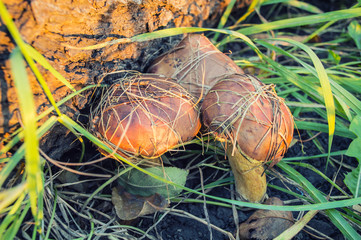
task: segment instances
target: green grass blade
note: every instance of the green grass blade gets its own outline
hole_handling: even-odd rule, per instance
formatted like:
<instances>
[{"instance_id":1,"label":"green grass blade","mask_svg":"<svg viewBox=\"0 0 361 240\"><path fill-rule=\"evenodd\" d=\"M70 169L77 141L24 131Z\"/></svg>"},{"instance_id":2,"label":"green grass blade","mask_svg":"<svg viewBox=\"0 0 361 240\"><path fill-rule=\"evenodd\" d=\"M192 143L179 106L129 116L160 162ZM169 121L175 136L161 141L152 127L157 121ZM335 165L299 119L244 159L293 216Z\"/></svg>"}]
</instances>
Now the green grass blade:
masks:
<instances>
[{"instance_id":1,"label":"green grass blade","mask_svg":"<svg viewBox=\"0 0 361 240\"><path fill-rule=\"evenodd\" d=\"M291 0L284 2L284 3L292 7L298 8L302 10L310 12L310 13L319 14L324 13L320 9L313 5L312 4L301 1L295 0Z\"/></svg>"},{"instance_id":2,"label":"green grass blade","mask_svg":"<svg viewBox=\"0 0 361 240\"><path fill-rule=\"evenodd\" d=\"M333 88L332 89L335 95L336 95L342 99L356 114L361 115L361 101L354 95L349 92L337 83L331 79L330 78L330 83L331 83Z\"/></svg>"},{"instance_id":3,"label":"green grass blade","mask_svg":"<svg viewBox=\"0 0 361 240\"><path fill-rule=\"evenodd\" d=\"M4 233L3 239L14 239L24 219L28 212L30 207L30 203L28 203L24 208L21 213L14 219L16 219L8 229L5 234Z\"/></svg>"},{"instance_id":4,"label":"green grass blade","mask_svg":"<svg viewBox=\"0 0 361 240\"><path fill-rule=\"evenodd\" d=\"M324 105L319 104L310 102L311 103L305 102L298 102L290 101L286 101L286 105L290 107L294 107L309 108L324 108ZM280 96L282 92L278 92L279 97Z\"/></svg>"},{"instance_id":5,"label":"green grass blade","mask_svg":"<svg viewBox=\"0 0 361 240\"><path fill-rule=\"evenodd\" d=\"M23 192L26 188L27 186L25 182L23 182L17 186L9 189L4 190L0 192L0 212L4 210L3 209L11 205Z\"/></svg>"},{"instance_id":6,"label":"green grass blade","mask_svg":"<svg viewBox=\"0 0 361 240\"><path fill-rule=\"evenodd\" d=\"M128 167L118 173L111 178L109 179L95 190L83 204L82 208L81 208L80 212L84 212L83 211L88 204L94 197L95 196L107 186L111 184L112 182L116 181L119 177L132 169L131 167Z\"/></svg>"},{"instance_id":7,"label":"green grass blade","mask_svg":"<svg viewBox=\"0 0 361 240\"><path fill-rule=\"evenodd\" d=\"M277 72L279 74L285 79L293 84L299 88L304 92L314 99L319 102L323 102L323 100L321 96L319 91L316 89L314 84L308 81L304 81L306 80L301 76L295 72L292 71L280 64L273 60L267 56L264 56L265 61L267 61Z\"/></svg>"},{"instance_id":8,"label":"green grass blade","mask_svg":"<svg viewBox=\"0 0 361 240\"><path fill-rule=\"evenodd\" d=\"M317 189L302 175L294 169L287 164L281 161L277 166L281 168L291 178L303 187L314 200L322 204L327 202L327 200L321 192ZM361 239L361 237L350 225L342 216L337 210L333 209L325 210L326 215L330 218L333 223L343 234L348 239Z\"/></svg>"},{"instance_id":9,"label":"green grass blade","mask_svg":"<svg viewBox=\"0 0 361 240\"><path fill-rule=\"evenodd\" d=\"M54 199L53 207L51 216L47 226L47 230L44 238L45 240L49 240L49 237L53 223L55 216L57 204L57 191L55 187L54 191L55 193L53 197Z\"/></svg>"},{"instance_id":10,"label":"green grass blade","mask_svg":"<svg viewBox=\"0 0 361 240\"><path fill-rule=\"evenodd\" d=\"M361 217L359 214L358 216L358 211L354 211L353 209L344 208L345 213L342 213L343 216L353 222L359 225L360 227L361 225Z\"/></svg>"},{"instance_id":11,"label":"green grass blade","mask_svg":"<svg viewBox=\"0 0 361 240\"><path fill-rule=\"evenodd\" d=\"M44 176L44 164L42 164L41 171L40 181L42 182L38 185L41 185L42 187L38 192L38 208L37 215L35 221L36 219L34 230L35 228L37 232L40 233L42 232L42 226L44 215L44 181L45 183ZM43 158L41 158L41 159L43 163Z\"/></svg>"},{"instance_id":12,"label":"green grass blade","mask_svg":"<svg viewBox=\"0 0 361 240\"><path fill-rule=\"evenodd\" d=\"M250 4L248 8L246 13L239 18L234 25L235 26L239 25L242 22L252 13L254 12L256 7L258 7L258 5L263 1L257 0L253 0Z\"/></svg>"},{"instance_id":13,"label":"green grass blade","mask_svg":"<svg viewBox=\"0 0 361 240\"><path fill-rule=\"evenodd\" d=\"M292 164L306 168L311 170L322 177L323 178L335 188L341 192L344 196L350 197L345 191L329 178L323 173L313 166L309 164L300 162L293 162L288 164Z\"/></svg>"},{"instance_id":14,"label":"green grass blade","mask_svg":"<svg viewBox=\"0 0 361 240\"><path fill-rule=\"evenodd\" d=\"M19 48L15 48L11 55L10 54L11 69L19 102L21 115L24 128L24 135L25 155L27 179L30 200L31 210L34 217L38 216L38 210L37 206L38 196L43 187L42 182L42 171L40 161L40 155L38 150L39 144L36 133L37 127L35 106L30 84L27 75L24 62Z\"/></svg>"},{"instance_id":15,"label":"green grass blade","mask_svg":"<svg viewBox=\"0 0 361 240\"><path fill-rule=\"evenodd\" d=\"M235 3L236 3L237 0L231 0L223 14L217 27L217 29L222 29L225 25L228 19L229 15L230 15ZM216 42L219 36L219 33L216 33L213 38L213 41Z\"/></svg>"},{"instance_id":16,"label":"green grass blade","mask_svg":"<svg viewBox=\"0 0 361 240\"><path fill-rule=\"evenodd\" d=\"M3 169L0 172L0 188L1 188L5 181L11 173L16 166L24 156L25 154L25 144L23 144L15 153L10 159ZM53 116L50 118L43 124L38 128L36 133L38 139L46 133L57 121L57 117Z\"/></svg>"},{"instance_id":17,"label":"green grass blade","mask_svg":"<svg viewBox=\"0 0 361 240\"><path fill-rule=\"evenodd\" d=\"M356 21L358 20L355 20L351 22L348 27L348 33L353 39L358 49L361 49L361 25Z\"/></svg>"},{"instance_id":18,"label":"green grass blade","mask_svg":"<svg viewBox=\"0 0 361 240\"><path fill-rule=\"evenodd\" d=\"M22 160L25 154L25 148L24 144L23 144L10 159L3 169L1 170L0 175L0 189L4 183L14 169L20 161L21 160Z\"/></svg>"},{"instance_id":19,"label":"green grass blade","mask_svg":"<svg viewBox=\"0 0 361 240\"><path fill-rule=\"evenodd\" d=\"M303 41L304 43L307 42L318 35L319 35L323 32L327 32L325 31L332 25L338 21L339 20L334 20L330 21L325 24L311 34L305 39ZM360 6L361 2L359 2L359 3L351 7L351 9L354 8L356 8Z\"/></svg>"},{"instance_id":20,"label":"green grass blade","mask_svg":"<svg viewBox=\"0 0 361 240\"><path fill-rule=\"evenodd\" d=\"M291 0L263 0L262 5L263 6L276 4L280 3L284 3L289 1Z\"/></svg>"},{"instance_id":21,"label":"green grass blade","mask_svg":"<svg viewBox=\"0 0 361 240\"><path fill-rule=\"evenodd\" d=\"M314 112L318 114L321 118L326 119L327 119L327 114L323 101L319 102L321 103L323 107L322 108L316 107L310 109L308 108L297 108L298 113L293 116L298 119L300 111L301 112ZM298 92L293 92L291 93L292 97L296 98L299 102L307 103L308 104L312 104L313 102L314 101L310 100L308 96L297 91ZM335 122L337 123L336 127L347 129L340 121ZM319 89L320 88L317 84L317 86L313 86ZM339 112L337 113L341 114L343 113ZM325 132L328 132L328 128L327 126L327 131Z\"/></svg>"},{"instance_id":22,"label":"green grass blade","mask_svg":"<svg viewBox=\"0 0 361 240\"><path fill-rule=\"evenodd\" d=\"M94 239L93 236L95 231L94 227L94 223L92 220L90 223L91 227L90 234L89 232L87 240L91 240ZM94 217L88 212L87 214L90 219L91 219Z\"/></svg>"},{"instance_id":23,"label":"green grass blade","mask_svg":"<svg viewBox=\"0 0 361 240\"><path fill-rule=\"evenodd\" d=\"M310 202L310 198L309 200L307 197L300 194L296 193L291 190L289 190L285 188L280 187L276 185L273 185L268 183L267 186L269 187L285 193L296 198L301 199L305 201ZM311 201L311 203L315 203L313 202Z\"/></svg>"},{"instance_id":24,"label":"green grass blade","mask_svg":"<svg viewBox=\"0 0 361 240\"><path fill-rule=\"evenodd\" d=\"M230 35L235 38L241 39L257 53L261 59L263 55L253 42L249 38L243 34L235 31L223 29L204 28L194 27L181 27L177 28L172 28L164 29L152 32L145 33L128 38L119 39L106 42L94 45L83 47L77 47L66 45L66 47L74 49L85 50L91 50L103 48L103 47L115 44L120 44L134 42L141 42L148 41L161 38L174 36L186 33L191 33L206 32L210 31Z\"/></svg>"},{"instance_id":25,"label":"green grass blade","mask_svg":"<svg viewBox=\"0 0 361 240\"><path fill-rule=\"evenodd\" d=\"M17 219L17 217L20 213L22 204L26 194L23 192L22 194L11 208L11 209L2 220L1 224L0 225L0 239L3 239L1 238L4 234L4 233L10 224Z\"/></svg>"},{"instance_id":26,"label":"green grass blade","mask_svg":"<svg viewBox=\"0 0 361 240\"><path fill-rule=\"evenodd\" d=\"M318 24L323 22L336 21L347 19L355 18L361 16L361 8L355 8L351 9L341 10L336 11L319 14L287 19L275 21L270 23L258 24L254 26L240 29L239 32L245 35L249 35L267 31L280 29L289 28L314 24Z\"/></svg>"},{"instance_id":27,"label":"green grass blade","mask_svg":"<svg viewBox=\"0 0 361 240\"><path fill-rule=\"evenodd\" d=\"M337 103L341 106L341 108L343 111L345 115L345 118L350 122L352 121L353 115L351 112L351 111L348 105L344 102L342 98L337 95L334 95L336 102Z\"/></svg>"},{"instance_id":28,"label":"green grass blade","mask_svg":"<svg viewBox=\"0 0 361 240\"><path fill-rule=\"evenodd\" d=\"M68 95L63 98L58 102L56 104L57 107L59 107L74 97L81 94L83 92L88 90L92 88L98 87L102 87L97 84L93 84L95 85L89 85L79 90ZM55 110L54 106L50 106L50 107L41 113L39 115L37 120L39 120L44 117L48 115L53 111Z\"/></svg>"},{"instance_id":29,"label":"green grass blade","mask_svg":"<svg viewBox=\"0 0 361 240\"><path fill-rule=\"evenodd\" d=\"M309 156L291 157L287 158L283 158L282 161L290 162L291 161L302 161L307 160L316 159L324 157L327 157L328 154L326 152L325 154L321 154ZM345 154L347 150L340 150L342 151L331 152L330 156L338 156L343 155Z\"/></svg>"},{"instance_id":30,"label":"green grass blade","mask_svg":"<svg viewBox=\"0 0 361 240\"><path fill-rule=\"evenodd\" d=\"M54 75L57 79L74 92L76 92L76 89L71 85L69 81L64 78L59 72L52 67L46 58L42 55L35 49L31 46L27 44L25 44L25 49L34 60Z\"/></svg>"},{"instance_id":31,"label":"green grass blade","mask_svg":"<svg viewBox=\"0 0 361 240\"><path fill-rule=\"evenodd\" d=\"M309 130L325 132L326 134L328 131L328 125L322 123L312 122L299 121L295 121L295 125L297 129ZM335 135L352 139L356 138L356 135L350 131L346 128L336 128L335 133Z\"/></svg>"},{"instance_id":32,"label":"green grass blade","mask_svg":"<svg viewBox=\"0 0 361 240\"><path fill-rule=\"evenodd\" d=\"M20 34L17 28L12 20L12 18L6 8L2 0L0 0L0 16L3 22L7 27L13 38L16 43L21 42L22 42L22 39Z\"/></svg>"}]
</instances>

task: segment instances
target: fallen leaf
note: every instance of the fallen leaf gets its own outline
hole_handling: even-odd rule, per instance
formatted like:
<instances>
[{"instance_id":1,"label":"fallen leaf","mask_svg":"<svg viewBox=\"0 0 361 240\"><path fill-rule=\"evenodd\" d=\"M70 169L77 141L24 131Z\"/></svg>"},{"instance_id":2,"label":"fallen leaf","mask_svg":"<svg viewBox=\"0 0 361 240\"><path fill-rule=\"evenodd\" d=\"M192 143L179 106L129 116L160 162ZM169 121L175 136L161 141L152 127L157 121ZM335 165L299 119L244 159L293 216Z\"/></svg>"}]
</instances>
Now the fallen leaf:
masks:
<instances>
[{"instance_id":1,"label":"fallen leaf","mask_svg":"<svg viewBox=\"0 0 361 240\"><path fill-rule=\"evenodd\" d=\"M240 239L261 239L259 240L273 239L287 229L293 225L293 217L292 212L286 211L264 210L258 210L248 218L248 220L242 223L239 228L240 232L239 233ZM267 200L264 204L273 205L283 205L283 202L279 198L273 197Z\"/></svg>"},{"instance_id":2,"label":"fallen leaf","mask_svg":"<svg viewBox=\"0 0 361 240\"><path fill-rule=\"evenodd\" d=\"M131 194L125 191L123 187L119 186L112 189L112 203L113 203L118 217L123 220L130 220L135 219L141 216L153 213L168 206L168 202L165 198L160 195L156 193L150 196L146 197Z\"/></svg>"},{"instance_id":3,"label":"fallen leaf","mask_svg":"<svg viewBox=\"0 0 361 240\"><path fill-rule=\"evenodd\" d=\"M126 191L134 195L138 195L144 197L151 196L156 193L166 198L170 198L178 196L182 189L170 184L165 183L162 181L151 176L136 169L132 169L127 173L123 175L118 179L118 183L125 188ZM145 169L152 173L160 178L164 178L167 180L177 184L177 185L184 186L188 175L188 171L174 167L153 167Z\"/></svg>"}]
</instances>

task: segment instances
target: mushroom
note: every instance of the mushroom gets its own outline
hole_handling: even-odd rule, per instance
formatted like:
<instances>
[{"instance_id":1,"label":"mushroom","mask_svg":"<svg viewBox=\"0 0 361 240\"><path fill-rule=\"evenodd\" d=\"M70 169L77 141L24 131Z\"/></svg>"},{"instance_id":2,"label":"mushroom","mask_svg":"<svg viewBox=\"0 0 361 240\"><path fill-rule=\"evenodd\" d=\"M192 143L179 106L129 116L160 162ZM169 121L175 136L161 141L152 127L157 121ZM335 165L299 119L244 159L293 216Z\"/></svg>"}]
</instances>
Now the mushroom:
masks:
<instances>
[{"instance_id":1,"label":"mushroom","mask_svg":"<svg viewBox=\"0 0 361 240\"><path fill-rule=\"evenodd\" d=\"M252 75L235 74L219 80L211 89L205 97L201 107L201 112L205 127L219 140L225 143L226 153L235 179L236 189L242 199L252 202L261 202L264 198L266 191L266 178L263 167L264 163L269 162L271 167L282 159L288 148L291 142L293 135L294 124L292 115L282 98L278 97L274 89L274 85L266 85Z\"/></svg>"},{"instance_id":2,"label":"mushroom","mask_svg":"<svg viewBox=\"0 0 361 240\"><path fill-rule=\"evenodd\" d=\"M221 78L234 73L243 73L243 70L236 65L229 57L221 52L210 42L208 38L201 34L188 34L180 43L167 53L156 58L148 69L148 73L154 73L163 75L172 78L177 79L178 83L186 89L199 100L202 100L205 95L212 86Z\"/></svg>"},{"instance_id":3,"label":"mushroom","mask_svg":"<svg viewBox=\"0 0 361 240\"><path fill-rule=\"evenodd\" d=\"M158 157L164 153L178 145L191 139L198 133L200 126L199 112L194 102L194 98L182 87L173 80L168 78L153 74L137 74L123 79L110 87L102 97L102 100L94 112L94 130L97 134L104 142L118 153L128 158L135 158L139 156L144 158L153 159Z\"/></svg>"}]
</instances>

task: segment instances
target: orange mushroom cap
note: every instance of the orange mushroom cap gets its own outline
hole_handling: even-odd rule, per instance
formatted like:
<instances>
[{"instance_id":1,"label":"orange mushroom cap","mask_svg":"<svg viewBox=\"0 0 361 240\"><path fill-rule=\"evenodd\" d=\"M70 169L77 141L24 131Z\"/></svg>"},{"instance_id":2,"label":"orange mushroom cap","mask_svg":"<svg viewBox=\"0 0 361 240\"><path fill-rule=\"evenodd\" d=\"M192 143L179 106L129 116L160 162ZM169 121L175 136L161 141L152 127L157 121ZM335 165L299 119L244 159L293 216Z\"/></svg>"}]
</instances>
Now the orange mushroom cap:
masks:
<instances>
[{"instance_id":1,"label":"orange mushroom cap","mask_svg":"<svg viewBox=\"0 0 361 240\"><path fill-rule=\"evenodd\" d=\"M127 79L123 79L117 84L110 87L98 108L97 113L99 120L94 126L104 140L119 153L128 157L137 156L141 156L145 158L156 158L178 145L191 139L198 133L200 126L199 112L196 107L193 97L182 87L173 80L153 74L144 74L142 75L137 75Z\"/></svg>"},{"instance_id":2,"label":"orange mushroom cap","mask_svg":"<svg viewBox=\"0 0 361 240\"><path fill-rule=\"evenodd\" d=\"M274 89L273 85L265 85L255 77L250 75L235 74L221 80L213 86L206 96L202 104L201 110L204 124L217 138L231 141L235 147L237 143L242 153L253 159L264 162L272 161L271 166L277 163L282 159L288 148L293 137L294 124L292 115L282 98L278 97Z\"/></svg>"}]
</instances>

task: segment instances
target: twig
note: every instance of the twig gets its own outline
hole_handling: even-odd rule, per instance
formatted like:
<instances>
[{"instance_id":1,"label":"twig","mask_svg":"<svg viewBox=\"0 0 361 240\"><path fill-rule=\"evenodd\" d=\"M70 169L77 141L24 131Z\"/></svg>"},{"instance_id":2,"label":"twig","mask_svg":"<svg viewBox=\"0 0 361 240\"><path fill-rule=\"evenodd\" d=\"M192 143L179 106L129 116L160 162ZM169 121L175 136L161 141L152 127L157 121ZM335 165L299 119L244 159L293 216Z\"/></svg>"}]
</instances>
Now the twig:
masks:
<instances>
[{"instance_id":1,"label":"twig","mask_svg":"<svg viewBox=\"0 0 361 240\"><path fill-rule=\"evenodd\" d=\"M240 233L239 224L239 218L237 210L235 205L233 203L232 206L232 210L234 221L236 228L236 240L239 240L239 231ZM231 192L235 193L234 186L235 185L231 185ZM235 200L234 195L235 197L235 194L231 194L231 199L234 200Z\"/></svg>"},{"instance_id":2,"label":"twig","mask_svg":"<svg viewBox=\"0 0 361 240\"><path fill-rule=\"evenodd\" d=\"M99 174L93 173L87 173L78 171L64 166L58 163L59 162L51 158L46 154L39 148L39 151L41 154L45 159L53 164L58 167L63 169L74 173L80 175L95 177L97 177L108 178L112 176L110 175Z\"/></svg>"},{"instance_id":3,"label":"twig","mask_svg":"<svg viewBox=\"0 0 361 240\"><path fill-rule=\"evenodd\" d=\"M204 197L203 195L203 208L205 216L205 218L207 222L207 226L210 233L210 240L214 239L213 238L212 229L211 230L211 225L207 208L206 199L205 195ZM204 184L203 179L203 173L201 168L198 168L199 170L201 185L202 193L205 194Z\"/></svg>"},{"instance_id":4,"label":"twig","mask_svg":"<svg viewBox=\"0 0 361 240\"><path fill-rule=\"evenodd\" d=\"M305 230L304 231L313 236L319 239L326 239L333 240L333 238L331 238L325 234L307 225L304 227L308 228L321 236L323 237L316 236L316 235L309 232Z\"/></svg>"}]
</instances>

